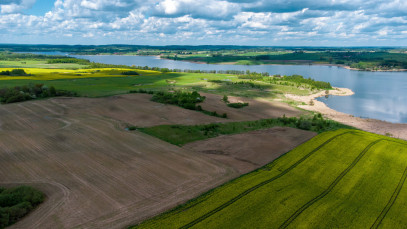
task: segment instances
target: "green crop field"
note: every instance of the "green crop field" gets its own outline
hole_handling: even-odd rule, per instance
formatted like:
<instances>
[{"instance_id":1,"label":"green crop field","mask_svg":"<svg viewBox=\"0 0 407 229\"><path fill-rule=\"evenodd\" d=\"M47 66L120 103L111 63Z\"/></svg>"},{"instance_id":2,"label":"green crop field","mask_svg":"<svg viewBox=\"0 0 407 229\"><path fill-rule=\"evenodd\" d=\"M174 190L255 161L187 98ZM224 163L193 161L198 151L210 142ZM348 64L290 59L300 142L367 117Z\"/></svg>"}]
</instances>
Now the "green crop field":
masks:
<instances>
[{"instance_id":1,"label":"green crop field","mask_svg":"<svg viewBox=\"0 0 407 229\"><path fill-rule=\"evenodd\" d=\"M257 81L246 79L240 79L237 75L227 74L197 73L171 72L164 72L138 69L134 71L140 75L123 75L122 72L131 71L135 69L117 68L69 69L23 68L29 76L0 76L0 87L9 87L26 85L31 83L35 84L40 83L62 89L76 92L81 96L94 97L107 96L127 93L131 90L141 89L167 91L178 90L195 90L215 94L247 97L254 98L262 97L265 98L283 98L286 93L301 95L307 95L318 90L311 89L311 85L302 84L298 85L291 82L281 80L277 82L265 80ZM0 68L0 71L12 71L12 67Z\"/></svg>"},{"instance_id":2,"label":"green crop field","mask_svg":"<svg viewBox=\"0 0 407 229\"><path fill-rule=\"evenodd\" d=\"M166 213L144 222L134 228L291 228L405 228L407 221L405 214L407 210L407 187L403 185L407 176L407 142L356 130L338 130L321 134L317 136L264 167L234 180Z\"/></svg>"}]
</instances>

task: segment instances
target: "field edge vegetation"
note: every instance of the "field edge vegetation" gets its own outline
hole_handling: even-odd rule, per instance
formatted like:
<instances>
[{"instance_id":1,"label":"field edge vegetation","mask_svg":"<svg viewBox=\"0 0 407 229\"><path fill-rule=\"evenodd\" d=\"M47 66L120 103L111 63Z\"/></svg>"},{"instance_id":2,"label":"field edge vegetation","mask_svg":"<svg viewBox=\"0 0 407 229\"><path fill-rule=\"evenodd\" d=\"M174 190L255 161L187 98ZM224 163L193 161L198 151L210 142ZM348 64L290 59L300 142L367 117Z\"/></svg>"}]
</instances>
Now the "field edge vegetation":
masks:
<instances>
[{"instance_id":1,"label":"field edge vegetation","mask_svg":"<svg viewBox=\"0 0 407 229\"><path fill-rule=\"evenodd\" d=\"M189 126L185 125L162 125L144 128L139 128L135 126L129 126L129 130L137 130L173 144L180 146L195 141L216 137L222 135L226 135L242 133L250 131L265 129L275 127L289 127L312 131L319 133L340 129L354 129L354 127L349 126L330 120L324 119L321 114L316 114L312 116L306 116L298 118L296 117L288 117L284 116L279 118L265 119L251 121L215 123L200 125L193 125Z\"/></svg>"},{"instance_id":2,"label":"field edge vegetation","mask_svg":"<svg viewBox=\"0 0 407 229\"><path fill-rule=\"evenodd\" d=\"M13 224L28 214L44 201L45 195L41 192L31 187L27 186L17 186L19 187L8 188L4 188L0 187L0 229L4 228Z\"/></svg>"}]
</instances>

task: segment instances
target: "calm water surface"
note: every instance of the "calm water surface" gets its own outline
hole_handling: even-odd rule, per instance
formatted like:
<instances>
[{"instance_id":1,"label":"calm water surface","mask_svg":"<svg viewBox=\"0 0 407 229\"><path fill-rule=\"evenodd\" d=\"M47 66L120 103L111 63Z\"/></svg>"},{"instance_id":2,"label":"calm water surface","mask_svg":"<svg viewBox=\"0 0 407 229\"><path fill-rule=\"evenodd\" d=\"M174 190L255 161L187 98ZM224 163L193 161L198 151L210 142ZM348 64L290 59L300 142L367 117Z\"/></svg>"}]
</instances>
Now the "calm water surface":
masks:
<instances>
[{"instance_id":1,"label":"calm water surface","mask_svg":"<svg viewBox=\"0 0 407 229\"><path fill-rule=\"evenodd\" d=\"M318 98L318 100L325 102L330 108L359 117L366 117L398 123L407 123L407 72L377 72L355 71L333 66L305 65L256 65L252 66L240 65L228 65L200 64L162 59L152 56L122 56L114 55L92 56L72 55L75 57L87 59L91 61L102 63L156 67L175 69L212 70L247 70L259 72L267 72L271 74L276 74L287 75L298 74L318 80L330 82L333 86L349 88L356 93L351 96L330 96L327 98Z\"/></svg>"}]
</instances>

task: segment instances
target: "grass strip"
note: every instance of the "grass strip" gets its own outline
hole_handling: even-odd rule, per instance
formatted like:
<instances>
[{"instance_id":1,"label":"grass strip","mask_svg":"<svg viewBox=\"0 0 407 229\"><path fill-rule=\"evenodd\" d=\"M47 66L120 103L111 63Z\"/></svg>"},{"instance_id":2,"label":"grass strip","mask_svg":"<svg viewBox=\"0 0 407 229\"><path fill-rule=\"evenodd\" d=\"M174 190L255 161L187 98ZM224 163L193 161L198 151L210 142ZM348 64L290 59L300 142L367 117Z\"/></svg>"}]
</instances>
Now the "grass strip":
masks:
<instances>
[{"instance_id":1,"label":"grass strip","mask_svg":"<svg viewBox=\"0 0 407 229\"><path fill-rule=\"evenodd\" d=\"M187 126L183 125L163 125L145 128L135 128L135 129L163 140L175 145L183 145L187 143L199 140L202 140L222 135L226 135L242 133L250 131L265 129L278 126L285 127L289 127L313 131L319 133L340 129L354 129L354 128L334 121L323 119L321 115L316 115L313 117L303 117L299 118L293 117L290 118L284 117L272 119L266 119L251 121L220 123Z\"/></svg>"}]
</instances>

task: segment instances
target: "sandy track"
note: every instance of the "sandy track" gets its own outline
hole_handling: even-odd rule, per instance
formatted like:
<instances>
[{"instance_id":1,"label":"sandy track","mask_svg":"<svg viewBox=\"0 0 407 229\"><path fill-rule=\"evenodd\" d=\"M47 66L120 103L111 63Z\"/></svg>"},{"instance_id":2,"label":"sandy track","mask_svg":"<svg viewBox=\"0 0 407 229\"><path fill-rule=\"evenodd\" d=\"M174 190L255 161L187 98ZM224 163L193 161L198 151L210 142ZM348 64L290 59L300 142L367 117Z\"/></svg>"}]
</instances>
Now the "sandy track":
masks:
<instances>
[{"instance_id":1,"label":"sandy track","mask_svg":"<svg viewBox=\"0 0 407 229\"><path fill-rule=\"evenodd\" d=\"M393 137L402 139L407 140L407 124L393 123L388 122L374 119L367 119L363 118L355 117L351 115L337 111L328 107L325 103L313 99L326 95L323 91L309 96L304 96L286 95L286 97L297 101L303 102L308 104L312 98L314 104L313 106L309 105L300 105L299 107L304 109L321 113L328 118L359 129L366 131L383 135L387 135L389 134ZM344 96L352 95L353 93L350 89L342 88L336 88L336 90L331 91L330 94Z\"/></svg>"},{"instance_id":2,"label":"sandy track","mask_svg":"<svg viewBox=\"0 0 407 229\"><path fill-rule=\"evenodd\" d=\"M234 162L214 160L211 156L175 146L139 132L129 132L124 130L125 123L141 126L149 126L163 124L195 124L215 122L234 121L253 118L249 111L245 111L243 116L237 114L228 120L205 115L199 112L191 111L174 106L164 105L149 101L150 95L133 94L99 99L75 98L58 98L20 103L0 106L0 185L8 185L29 184L43 191L47 196L45 203L28 216L9 228L122 228L150 217L186 201L241 174L244 170L234 169ZM260 117L269 117L259 108Z\"/></svg>"},{"instance_id":3,"label":"sandy track","mask_svg":"<svg viewBox=\"0 0 407 229\"><path fill-rule=\"evenodd\" d=\"M276 127L270 129L254 131L240 134L223 136L218 137L186 144L183 148L203 153L214 159L230 166L235 169L238 173L243 174L251 171L265 165L285 153L315 136L317 133L286 127Z\"/></svg>"}]
</instances>

